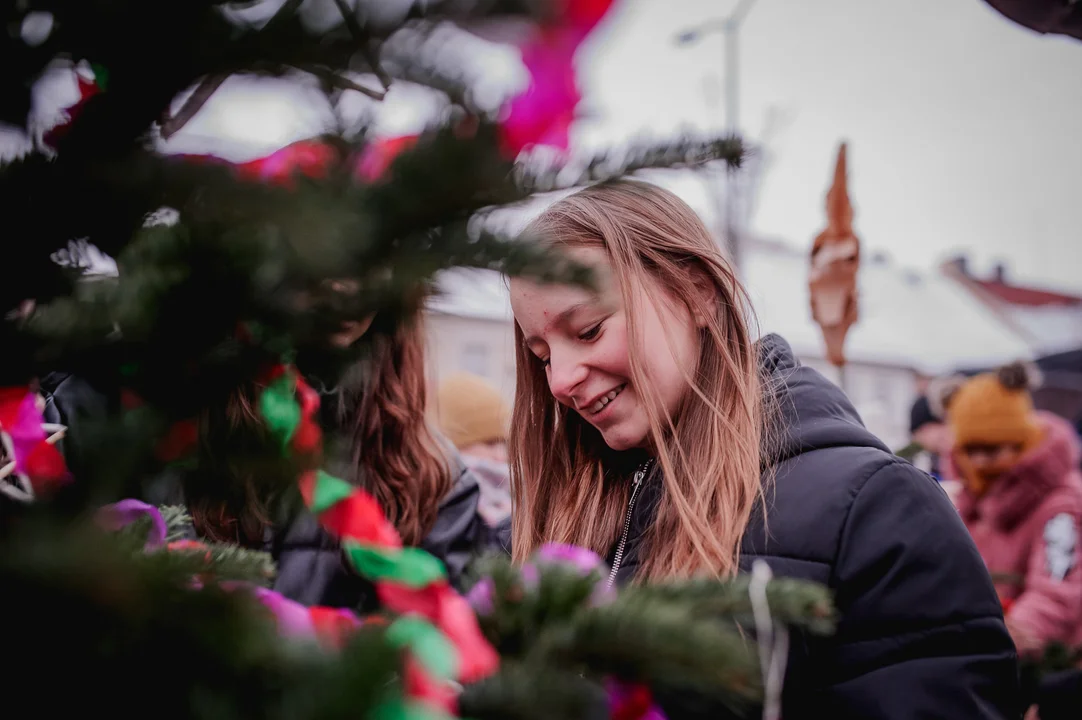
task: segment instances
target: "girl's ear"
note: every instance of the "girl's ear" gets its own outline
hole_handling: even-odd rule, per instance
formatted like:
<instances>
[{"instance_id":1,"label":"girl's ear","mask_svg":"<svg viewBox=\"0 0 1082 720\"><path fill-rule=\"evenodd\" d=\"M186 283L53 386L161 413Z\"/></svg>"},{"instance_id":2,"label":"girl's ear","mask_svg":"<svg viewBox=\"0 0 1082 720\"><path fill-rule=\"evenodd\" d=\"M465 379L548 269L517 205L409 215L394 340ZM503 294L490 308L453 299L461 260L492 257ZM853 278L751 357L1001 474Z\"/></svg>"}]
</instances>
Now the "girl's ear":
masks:
<instances>
[{"instance_id":1,"label":"girl's ear","mask_svg":"<svg viewBox=\"0 0 1082 720\"><path fill-rule=\"evenodd\" d=\"M691 265L690 273L692 277L694 297L690 309L693 320L697 328L704 328L708 323L708 317L705 313L715 311L718 300L718 291L710 277L701 266L696 263Z\"/></svg>"}]
</instances>

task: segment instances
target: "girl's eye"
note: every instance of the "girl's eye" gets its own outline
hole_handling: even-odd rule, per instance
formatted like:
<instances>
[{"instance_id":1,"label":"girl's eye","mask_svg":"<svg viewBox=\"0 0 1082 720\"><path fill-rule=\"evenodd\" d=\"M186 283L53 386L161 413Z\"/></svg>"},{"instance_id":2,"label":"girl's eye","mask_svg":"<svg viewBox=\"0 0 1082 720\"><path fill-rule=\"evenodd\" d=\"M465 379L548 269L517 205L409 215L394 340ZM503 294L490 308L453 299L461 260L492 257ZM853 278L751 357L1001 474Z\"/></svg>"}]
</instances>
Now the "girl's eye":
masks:
<instances>
[{"instance_id":1,"label":"girl's eye","mask_svg":"<svg viewBox=\"0 0 1082 720\"><path fill-rule=\"evenodd\" d=\"M580 340L588 341L596 338L600 331L603 321L602 321L587 329L578 336Z\"/></svg>"}]
</instances>

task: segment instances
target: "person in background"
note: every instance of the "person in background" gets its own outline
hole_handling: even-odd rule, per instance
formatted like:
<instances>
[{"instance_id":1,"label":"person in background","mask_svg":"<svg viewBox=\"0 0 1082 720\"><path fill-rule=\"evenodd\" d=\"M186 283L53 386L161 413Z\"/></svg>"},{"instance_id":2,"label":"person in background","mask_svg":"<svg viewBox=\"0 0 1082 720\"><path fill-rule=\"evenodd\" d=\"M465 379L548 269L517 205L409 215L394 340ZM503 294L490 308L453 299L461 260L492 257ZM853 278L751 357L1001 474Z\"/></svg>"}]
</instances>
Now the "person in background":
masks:
<instances>
[{"instance_id":1,"label":"person in background","mask_svg":"<svg viewBox=\"0 0 1082 720\"><path fill-rule=\"evenodd\" d=\"M510 410L499 392L483 378L467 373L455 373L440 383L437 394L437 416L440 429L459 451L463 460L477 478L482 493L478 511L489 525L495 527L507 520L511 513L511 499L509 485L509 467L507 461L507 438L510 415Z\"/></svg>"},{"instance_id":2,"label":"person in background","mask_svg":"<svg viewBox=\"0 0 1082 720\"><path fill-rule=\"evenodd\" d=\"M930 474L938 480L942 480L940 461L941 456L949 451L951 441L949 429L945 422L934 414L926 396L922 395L913 404L910 415L910 430L913 452L909 459L919 468Z\"/></svg>"},{"instance_id":3,"label":"person in background","mask_svg":"<svg viewBox=\"0 0 1082 720\"><path fill-rule=\"evenodd\" d=\"M476 479L449 441L440 435L428 416L423 331L416 317L376 332L356 361L328 388L321 357L298 355L297 368L321 395L320 423L324 432L324 470L372 493L406 546L424 549L444 564L451 585L462 590L468 565L477 557L499 549L499 536L486 525L479 512L480 492ZM378 599L371 583L348 568L338 541L323 530L314 515L301 507L285 518L276 517L263 471L233 461L247 449L253 457L268 442L268 432L255 404L256 388L241 388L225 407L209 408L202 417L199 463L195 470L162 477L147 500L156 504L186 505L193 519L192 538L229 542L270 553L278 569L272 589L302 604L346 608L365 614L378 609ZM333 348L348 348L360 341L373 319L351 324L331 339ZM229 456L220 451L224 446L234 451Z\"/></svg>"},{"instance_id":4,"label":"person in background","mask_svg":"<svg viewBox=\"0 0 1082 720\"><path fill-rule=\"evenodd\" d=\"M1080 534L1082 527L1082 475L1078 470L1082 444L1072 425L1054 414L1034 410L1030 390L1040 381L1035 368L1019 362L989 373L945 383L937 392L953 437L953 449L944 459L944 474L961 480L962 490L957 500L959 511L995 581L1004 607L1008 627L1022 656L1036 660L1052 642L1072 647L1082 643L1082 578ZM1053 683L1046 682L1036 691L1042 717L1060 717L1052 707ZM1072 717L1082 717L1082 697L1078 697ZM1078 686L1079 674L1070 672L1065 678Z\"/></svg>"}]
</instances>

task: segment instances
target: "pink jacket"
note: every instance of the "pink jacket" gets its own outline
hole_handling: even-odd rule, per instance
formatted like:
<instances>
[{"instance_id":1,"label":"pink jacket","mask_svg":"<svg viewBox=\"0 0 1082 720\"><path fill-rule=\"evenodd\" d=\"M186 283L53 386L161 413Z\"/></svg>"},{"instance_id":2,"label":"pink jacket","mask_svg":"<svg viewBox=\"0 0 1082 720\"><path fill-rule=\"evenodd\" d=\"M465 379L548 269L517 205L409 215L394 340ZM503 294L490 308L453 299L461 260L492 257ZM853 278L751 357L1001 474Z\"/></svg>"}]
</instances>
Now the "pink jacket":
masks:
<instances>
[{"instance_id":1,"label":"pink jacket","mask_svg":"<svg viewBox=\"0 0 1082 720\"><path fill-rule=\"evenodd\" d=\"M1079 535L1082 524L1082 476L1079 471L1082 445L1073 427L1064 420L1051 414L1040 413L1040 421L1045 429L1045 438L1040 446L1023 456L1015 467L998 479L984 496L978 499L964 488L957 499L958 509L997 585L1009 619L1043 646L1050 642L1082 643L1082 549ZM946 471L949 476L959 477L953 461L948 459Z\"/></svg>"}]
</instances>

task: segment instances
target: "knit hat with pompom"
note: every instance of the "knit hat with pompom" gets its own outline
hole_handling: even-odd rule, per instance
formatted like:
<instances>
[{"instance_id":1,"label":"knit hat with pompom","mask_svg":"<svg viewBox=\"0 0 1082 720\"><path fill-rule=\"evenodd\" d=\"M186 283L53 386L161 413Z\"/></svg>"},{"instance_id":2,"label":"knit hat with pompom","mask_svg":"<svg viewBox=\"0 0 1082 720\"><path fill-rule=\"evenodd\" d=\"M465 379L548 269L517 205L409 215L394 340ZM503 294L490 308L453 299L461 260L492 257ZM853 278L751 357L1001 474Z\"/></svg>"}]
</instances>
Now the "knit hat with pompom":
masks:
<instances>
[{"instance_id":1,"label":"knit hat with pompom","mask_svg":"<svg viewBox=\"0 0 1082 720\"><path fill-rule=\"evenodd\" d=\"M438 388L436 412L440 428L459 450L478 443L498 442L507 440L510 411L502 396L492 385L482 378L468 373L457 373L445 379Z\"/></svg>"},{"instance_id":2,"label":"knit hat with pompom","mask_svg":"<svg viewBox=\"0 0 1082 720\"><path fill-rule=\"evenodd\" d=\"M956 446L977 445L1017 445L1028 451L1040 442L1041 434L1030 391L1039 385L1039 374L1032 365L1017 362L994 371L981 374L956 383L954 387L946 389L941 399Z\"/></svg>"}]
</instances>

